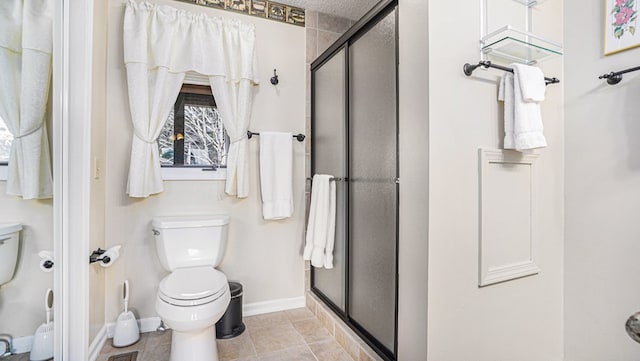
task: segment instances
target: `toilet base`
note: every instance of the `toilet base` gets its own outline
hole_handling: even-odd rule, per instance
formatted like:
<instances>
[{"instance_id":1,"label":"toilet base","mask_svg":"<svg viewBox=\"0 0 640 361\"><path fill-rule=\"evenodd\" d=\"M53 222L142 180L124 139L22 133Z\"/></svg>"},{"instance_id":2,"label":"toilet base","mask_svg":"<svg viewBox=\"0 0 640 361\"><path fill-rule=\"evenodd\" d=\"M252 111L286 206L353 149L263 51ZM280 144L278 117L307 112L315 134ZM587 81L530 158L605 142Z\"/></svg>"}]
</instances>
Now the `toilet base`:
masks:
<instances>
[{"instance_id":1,"label":"toilet base","mask_svg":"<svg viewBox=\"0 0 640 361\"><path fill-rule=\"evenodd\" d=\"M180 332L173 329L172 333L170 361L219 361L216 340L215 326L212 326L198 332Z\"/></svg>"}]
</instances>

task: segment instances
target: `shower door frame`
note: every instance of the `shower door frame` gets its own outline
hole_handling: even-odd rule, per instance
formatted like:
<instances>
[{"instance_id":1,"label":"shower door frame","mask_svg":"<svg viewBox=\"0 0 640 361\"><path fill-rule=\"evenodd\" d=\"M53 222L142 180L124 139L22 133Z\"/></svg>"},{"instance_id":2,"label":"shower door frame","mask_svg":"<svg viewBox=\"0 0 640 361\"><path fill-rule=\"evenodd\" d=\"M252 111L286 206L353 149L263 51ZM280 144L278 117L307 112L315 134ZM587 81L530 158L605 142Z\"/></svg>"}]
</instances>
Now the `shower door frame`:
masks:
<instances>
[{"instance_id":1,"label":"shower door frame","mask_svg":"<svg viewBox=\"0 0 640 361\"><path fill-rule=\"evenodd\" d=\"M344 306L344 311L319 289L315 287L315 278L314 267L311 267L310 276L310 289L318 297L347 325L359 336L381 357L387 361L393 361L397 360L398 340L398 294L399 278L398 274L399 264L399 181L396 181L396 209L395 252L394 329L394 350L389 350L363 327L350 317L349 309L350 271L350 244L351 233L349 221L350 207L349 181L347 180L350 175L350 52L351 45L375 26L388 15L395 11L395 61L396 135L396 178L399 174L399 71L398 67L399 61L399 29L398 0L382 0L356 23L314 61L311 66L311 175L315 174L315 126L315 97L316 71L341 51L344 50L345 58L344 88L345 110L344 126L345 136L345 155L346 175L337 175L344 178L346 183L346 194L344 195L346 211L345 216L345 243Z\"/></svg>"}]
</instances>

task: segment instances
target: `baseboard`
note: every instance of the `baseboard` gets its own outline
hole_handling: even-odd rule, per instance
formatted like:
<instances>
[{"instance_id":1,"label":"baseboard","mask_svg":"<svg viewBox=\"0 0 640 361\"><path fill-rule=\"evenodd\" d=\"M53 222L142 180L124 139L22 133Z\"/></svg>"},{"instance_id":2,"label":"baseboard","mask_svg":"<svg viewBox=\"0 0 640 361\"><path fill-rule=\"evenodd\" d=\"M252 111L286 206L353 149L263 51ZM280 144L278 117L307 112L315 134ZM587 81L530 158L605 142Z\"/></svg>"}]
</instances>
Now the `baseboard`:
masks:
<instances>
[{"instance_id":1,"label":"baseboard","mask_svg":"<svg viewBox=\"0 0 640 361\"><path fill-rule=\"evenodd\" d=\"M243 317L256 315L305 307L306 305L305 296L299 297L273 300L248 304L243 304ZM104 343L107 338L113 338L116 324L117 323L113 322L105 325L92 344L92 348L90 348L90 355L93 355L93 346L99 343L98 354ZM155 332L160 324L160 317L151 317L149 318L139 319L138 322L140 333ZM100 344L98 340L101 338L104 338ZM90 361L94 361L96 359L90 359Z\"/></svg>"},{"instance_id":2,"label":"baseboard","mask_svg":"<svg viewBox=\"0 0 640 361\"><path fill-rule=\"evenodd\" d=\"M151 318L138 319L138 325L141 333L155 332L158 327L159 327L160 323L160 317L149 317ZM116 324L117 323L113 322L106 325L106 332L107 338L113 338Z\"/></svg>"},{"instance_id":3,"label":"baseboard","mask_svg":"<svg viewBox=\"0 0 640 361\"><path fill-rule=\"evenodd\" d=\"M281 299L252 303L243 305L243 317L287 310L292 309L305 307L306 305L305 296L291 298Z\"/></svg>"},{"instance_id":4,"label":"baseboard","mask_svg":"<svg viewBox=\"0 0 640 361\"><path fill-rule=\"evenodd\" d=\"M103 325L89 347L88 361L95 361L99 355L106 342L107 338L107 325Z\"/></svg>"},{"instance_id":5,"label":"baseboard","mask_svg":"<svg viewBox=\"0 0 640 361\"><path fill-rule=\"evenodd\" d=\"M18 354L30 352L32 348L34 336L24 336L26 337L21 337L12 339L11 342L11 352L15 354Z\"/></svg>"}]
</instances>

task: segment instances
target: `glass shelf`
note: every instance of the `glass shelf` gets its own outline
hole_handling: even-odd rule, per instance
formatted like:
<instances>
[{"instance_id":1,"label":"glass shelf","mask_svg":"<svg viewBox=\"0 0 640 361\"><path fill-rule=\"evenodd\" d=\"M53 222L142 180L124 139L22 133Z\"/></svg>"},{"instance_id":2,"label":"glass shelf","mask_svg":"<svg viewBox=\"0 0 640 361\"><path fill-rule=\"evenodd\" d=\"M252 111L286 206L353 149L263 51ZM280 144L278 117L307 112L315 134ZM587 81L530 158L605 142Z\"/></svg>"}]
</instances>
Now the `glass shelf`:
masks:
<instances>
[{"instance_id":1,"label":"glass shelf","mask_svg":"<svg viewBox=\"0 0 640 361\"><path fill-rule=\"evenodd\" d=\"M490 57L495 61L517 62L531 65L546 60L551 57L564 55L562 45L553 41L545 39L531 33L519 30L508 25L491 33L481 39L482 52Z\"/></svg>"}]
</instances>

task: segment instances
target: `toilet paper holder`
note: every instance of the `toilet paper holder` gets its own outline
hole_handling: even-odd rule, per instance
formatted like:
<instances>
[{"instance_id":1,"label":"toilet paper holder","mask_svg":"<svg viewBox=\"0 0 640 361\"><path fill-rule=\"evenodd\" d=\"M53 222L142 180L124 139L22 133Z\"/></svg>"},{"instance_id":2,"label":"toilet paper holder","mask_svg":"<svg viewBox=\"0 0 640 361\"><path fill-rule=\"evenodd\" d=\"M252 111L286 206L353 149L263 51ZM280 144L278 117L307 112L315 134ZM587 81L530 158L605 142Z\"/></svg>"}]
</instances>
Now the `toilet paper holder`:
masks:
<instances>
[{"instance_id":1,"label":"toilet paper holder","mask_svg":"<svg viewBox=\"0 0 640 361\"><path fill-rule=\"evenodd\" d=\"M91 253L89 261L90 261L90 264L98 262L109 263L112 259L108 256L103 256L107 251L100 248L96 249L98 250L95 250Z\"/></svg>"},{"instance_id":2,"label":"toilet paper holder","mask_svg":"<svg viewBox=\"0 0 640 361\"><path fill-rule=\"evenodd\" d=\"M120 257L119 251L122 245L117 245L105 250L99 248L91 253L89 260L91 264L99 262L100 266L106 268L112 266L114 262Z\"/></svg>"}]
</instances>

